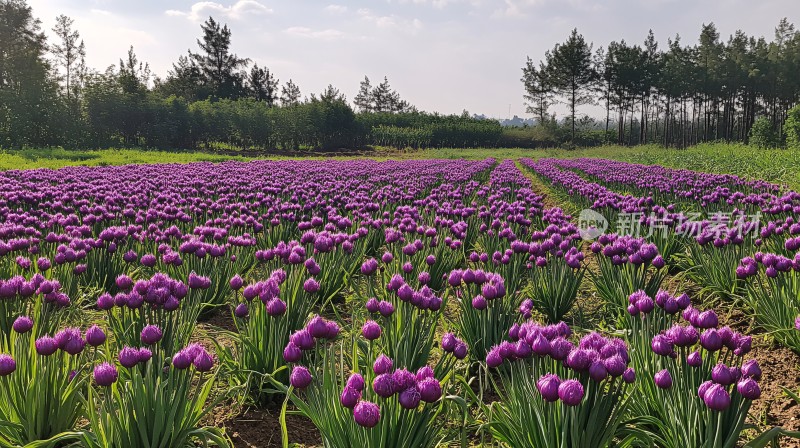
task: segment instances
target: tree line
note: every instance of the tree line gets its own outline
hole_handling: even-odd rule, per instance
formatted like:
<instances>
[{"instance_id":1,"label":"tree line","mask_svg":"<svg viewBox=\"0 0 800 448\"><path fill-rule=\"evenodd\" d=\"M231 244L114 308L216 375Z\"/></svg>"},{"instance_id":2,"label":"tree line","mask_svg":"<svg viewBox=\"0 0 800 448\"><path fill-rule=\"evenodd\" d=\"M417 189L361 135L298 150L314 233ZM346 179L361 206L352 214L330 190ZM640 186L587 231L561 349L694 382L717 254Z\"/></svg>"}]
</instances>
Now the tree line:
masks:
<instances>
[{"instance_id":1,"label":"tree line","mask_svg":"<svg viewBox=\"0 0 800 448\"><path fill-rule=\"evenodd\" d=\"M592 146L610 143L629 145L649 143L683 147L710 140L741 141L767 147L800 142L800 76L800 33L785 19L778 24L773 41L748 36L739 30L724 43L714 25L703 25L697 45L683 45L680 36L668 40L667 48L661 49L651 31L641 45L617 41L596 49L576 30L536 62L529 57L522 70L525 101L537 124L522 128L502 127L498 121L463 114L448 115L420 112L394 90L385 76L378 84L365 77L352 103L331 84L323 92L304 94L291 78L282 83L270 69L231 52L232 31L211 17L201 27L196 49L178 57L164 79L154 75L146 62L140 61L133 48L114 65L101 72L86 66L86 47L72 19L62 15L56 18L53 42L49 42L26 0L0 0L0 148L63 146L69 148L111 147L281 149L286 150L356 148L373 145L400 147L515 147ZM595 119L579 111L588 104L603 106L605 119ZM560 120L551 111L559 101L567 106L568 114Z\"/></svg>"},{"instance_id":2,"label":"tree line","mask_svg":"<svg viewBox=\"0 0 800 448\"><path fill-rule=\"evenodd\" d=\"M467 115L449 116L421 112L399 96L386 78L375 86L366 76L352 106L338 89L330 85L321 93L304 95L292 78L281 84L272 71L231 52L231 29L211 18L202 24L196 50L180 56L164 79L154 76L147 64L139 60L133 48L116 64L99 73L86 66L86 48L71 18L59 15L53 30L57 41L48 43L39 21L24 0L0 0L0 147L11 148L50 146L85 148L124 146L167 148L246 148L295 150L302 149L354 148L376 144L403 147L462 146L494 146L501 131L499 122L474 119Z\"/></svg>"},{"instance_id":3,"label":"tree line","mask_svg":"<svg viewBox=\"0 0 800 448\"><path fill-rule=\"evenodd\" d=\"M605 110L604 130L607 137L616 143L629 145L651 143L681 147L714 140L749 142L752 137L758 146L780 146L799 132L794 126L796 119L786 121L800 100L800 34L785 18L777 25L773 41L746 35L740 30L723 41L713 22L702 27L697 45L684 45L680 36L669 39L665 49L660 49L652 30L640 45L617 40L595 50L576 29L564 43L559 43L537 63L529 57L521 72L529 111L541 125L554 119L548 110L559 100L570 109L566 121L572 141L580 131L578 107L589 104L600 104Z\"/></svg>"}]
</instances>

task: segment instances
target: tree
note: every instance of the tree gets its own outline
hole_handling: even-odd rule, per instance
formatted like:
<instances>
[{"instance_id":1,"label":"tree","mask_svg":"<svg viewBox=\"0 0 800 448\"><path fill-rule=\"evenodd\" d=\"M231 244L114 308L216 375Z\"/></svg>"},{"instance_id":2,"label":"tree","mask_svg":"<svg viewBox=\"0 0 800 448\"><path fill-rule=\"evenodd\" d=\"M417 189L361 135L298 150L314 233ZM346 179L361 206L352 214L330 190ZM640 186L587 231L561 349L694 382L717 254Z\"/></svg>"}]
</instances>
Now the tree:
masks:
<instances>
[{"instance_id":1,"label":"tree","mask_svg":"<svg viewBox=\"0 0 800 448\"><path fill-rule=\"evenodd\" d=\"M220 98L236 98L244 95L244 83L243 76L237 71L248 64L248 59L241 58L230 52L231 38L231 32L227 25L222 26L211 17L201 25L203 33L202 39L198 39L197 43L203 53L196 53L189 52L190 58L198 67L204 82L210 87L211 95Z\"/></svg>"},{"instance_id":2,"label":"tree","mask_svg":"<svg viewBox=\"0 0 800 448\"><path fill-rule=\"evenodd\" d=\"M289 81L285 83L281 90L281 94L280 98L282 106L287 106L296 105L300 103L301 96L301 92L298 86L290 79Z\"/></svg>"},{"instance_id":3,"label":"tree","mask_svg":"<svg viewBox=\"0 0 800 448\"><path fill-rule=\"evenodd\" d=\"M150 64L139 62L132 45L128 51L126 60L120 59L119 68L118 81L122 89L123 93L133 94L134 93L147 93L149 81L151 76L149 65Z\"/></svg>"},{"instance_id":4,"label":"tree","mask_svg":"<svg viewBox=\"0 0 800 448\"><path fill-rule=\"evenodd\" d=\"M373 109L373 98L372 87L369 79L366 75L363 80L360 84L359 92L354 99L354 104L360 112L371 112Z\"/></svg>"},{"instance_id":5,"label":"tree","mask_svg":"<svg viewBox=\"0 0 800 448\"><path fill-rule=\"evenodd\" d=\"M331 84L329 84L326 88L320 95L320 101L325 102L345 102L346 98L340 91Z\"/></svg>"},{"instance_id":6,"label":"tree","mask_svg":"<svg viewBox=\"0 0 800 448\"><path fill-rule=\"evenodd\" d=\"M372 111L377 112L385 112L396 113L409 111L413 108L406 101L402 100L397 92L392 89L388 81L388 77L384 77L384 81L374 88L371 93L371 99Z\"/></svg>"},{"instance_id":7,"label":"tree","mask_svg":"<svg viewBox=\"0 0 800 448\"><path fill-rule=\"evenodd\" d=\"M164 81L156 80L155 90L165 97L174 96L183 98L192 101L200 100L208 98L212 93L210 88L205 82L204 76L199 67L189 56L180 56L177 62L173 64L172 70L169 71L167 79Z\"/></svg>"},{"instance_id":8,"label":"tree","mask_svg":"<svg viewBox=\"0 0 800 448\"><path fill-rule=\"evenodd\" d=\"M571 133L573 141L575 137L576 110L577 106L591 103L592 99L587 93L588 89L597 79L597 74L592 65L592 45L586 43L582 35L578 34L577 29L574 29L565 44L557 44L552 51L546 53L547 77L556 93L562 96L566 96L570 111Z\"/></svg>"},{"instance_id":9,"label":"tree","mask_svg":"<svg viewBox=\"0 0 800 448\"><path fill-rule=\"evenodd\" d=\"M525 67L522 68L523 74L522 81L526 92L523 97L527 103L526 111L534 115L538 123L543 124L548 120L548 109L553 99L553 89L547 77L546 68L541 62L538 69L529 56Z\"/></svg>"},{"instance_id":10,"label":"tree","mask_svg":"<svg viewBox=\"0 0 800 448\"><path fill-rule=\"evenodd\" d=\"M50 66L45 56L47 50L45 36L41 29L41 22L33 16L31 8L22 0L0 0L0 146L15 147L56 144L62 143L63 133L59 130L60 118L66 113L57 97L58 86L50 77Z\"/></svg>"},{"instance_id":11,"label":"tree","mask_svg":"<svg viewBox=\"0 0 800 448\"><path fill-rule=\"evenodd\" d=\"M247 80L247 84L249 91L249 96L257 100L266 102L268 106L272 107L278 102L278 82L268 68L264 68L260 67L255 63L249 73Z\"/></svg>"},{"instance_id":12,"label":"tree","mask_svg":"<svg viewBox=\"0 0 800 448\"><path fill-rule=\"evenodd\" d=\"M73 100L77 98L77 92L86 73L85 57L86 57L85 45L78 31L71 28L75 21L64 15L59 15L56 19L56 24L53 29L60 42L52 46L52 50L59 68L59 71L64 70L60 77L64 82L64 91L68 100Z\"/></svg>"}]
</instances>

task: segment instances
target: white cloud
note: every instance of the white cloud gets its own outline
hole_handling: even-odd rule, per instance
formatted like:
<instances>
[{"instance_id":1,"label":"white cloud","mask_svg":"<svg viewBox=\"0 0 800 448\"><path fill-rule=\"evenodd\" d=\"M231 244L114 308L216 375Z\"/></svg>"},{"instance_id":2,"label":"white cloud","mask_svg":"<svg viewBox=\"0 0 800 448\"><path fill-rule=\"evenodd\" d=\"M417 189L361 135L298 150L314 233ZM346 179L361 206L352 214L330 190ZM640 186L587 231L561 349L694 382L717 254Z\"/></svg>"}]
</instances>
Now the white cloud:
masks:
<instances>
[{"instance_id":1,"label":"white cloud","mask_svg":"<svg viewBox=\"0 0 800 448\"><path fill-rule=\"evenodd\" d=\"M225 18L237 20L249 15L258 15L272 13L272 9L255 0L239 0L229 6L214 2L208 1L203 1L195 3L191 6L190 10L186 12L177 10L168 10L164 13L169 16L174 16L187 17L188 19L196 22L204 20L209 16L220 16Z\"/></svg>"},{"instance_id":2,"label":"white cloud","mask_svg":"<svg viewBox=\"0 0 800 448\"><path fill-rule=\"evenodd\" d=\"M346 13L348 9L347 6L335 4L332 4L325 7L324 10L329 13L334 14L341 14Z\"/></svg>"},{"instance_id":3,"label":"white cloud","mask_svg":"<svg viewBox=\"0 0 800 448\"><path fill-rule=\"evenodd\" d=\"M390 29L397 29L414 34L423 27L422 21L416 18L409 20L393 14L391 15L380 15L373 13L370 9L362 8L357 11L358 16L363 20L371 23L379 28Z\"/></svg>"},{"instance_id":4,"label":"white cloud","mask_svg":"<svg viewBox=\"0 0 800 448\"><path fill-rule=\"evenodd\" d=\"M333 29L319 30L313 30L307 27L301 27L290 27L284 31L288 34L294 36L327 40L333 40L345 37L345 33L341 31Z\"/></svg>"}]
</instances>

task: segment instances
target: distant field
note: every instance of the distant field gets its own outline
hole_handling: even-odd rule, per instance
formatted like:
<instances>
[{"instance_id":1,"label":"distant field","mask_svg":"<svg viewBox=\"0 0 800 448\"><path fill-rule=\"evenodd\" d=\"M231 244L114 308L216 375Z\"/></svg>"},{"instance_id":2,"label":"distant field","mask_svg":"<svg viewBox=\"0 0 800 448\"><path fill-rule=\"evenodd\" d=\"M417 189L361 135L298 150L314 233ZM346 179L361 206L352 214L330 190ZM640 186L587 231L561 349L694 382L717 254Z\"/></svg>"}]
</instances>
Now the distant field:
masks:
<instances>
[{"instance_id":1,"label":"distant field","mask_svg":"<svg viewBox=\"0 0 800 448\"><path fill-rule=\"evenodd\" d=\"M402 151L381 148L364 156L377 159L413 159L434 158L453 159L457 158L480 159L490 156L499 159L507 159L551 157L558 158L590 157L614 159L628 162L660 165L672 168L680 168L713 173L728 173L778 183L784 183L796 190L800 189L800 150L761 150L741 144L704 144L683 150L667 149L655 145L634 147L608 146L575 150L547 149L537 150L513 148L499 149L465 148L446 148L414 151L410 150ZM265 154L262 158L199 152L174 152L126 149L108 149L92 151L73 151L60 149L32 149L0 152L0 170L14 169L55 168L66 166L94 166L151 163L220 162L230 160L276 159L288 157ZM338 159L350 159L358 157L350 155L330 157ZM326 158L316 152L312 158Z\"/></svg>"}]
</instances>

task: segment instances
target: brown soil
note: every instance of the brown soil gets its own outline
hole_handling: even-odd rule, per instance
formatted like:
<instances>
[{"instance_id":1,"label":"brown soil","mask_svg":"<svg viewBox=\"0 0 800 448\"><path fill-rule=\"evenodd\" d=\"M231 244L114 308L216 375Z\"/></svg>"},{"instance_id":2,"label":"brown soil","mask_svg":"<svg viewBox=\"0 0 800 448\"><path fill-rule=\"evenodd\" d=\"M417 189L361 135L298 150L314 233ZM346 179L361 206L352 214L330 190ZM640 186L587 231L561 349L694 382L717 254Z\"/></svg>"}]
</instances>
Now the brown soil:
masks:
<instances>
[{"instance_id":1,"label":"brown soil","mask_svg":"<svg viewBox=\"0 0 800 448\"><path fill-rule=\"evenodd\" d=\"M234 443L234 448L259 448L282 447L282 440L280 418L280 410L266 410L251 408L243 410L238 416L220 422L220 426L224 426ZM321 446L322 442L319 433L311 421L301 416L293 415L287 415L288 436L290 444L295 444L305 447Z\"/></svg>"}]
</instances>

